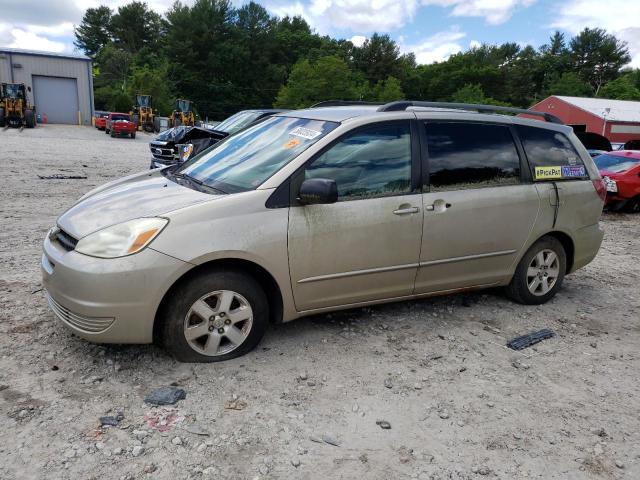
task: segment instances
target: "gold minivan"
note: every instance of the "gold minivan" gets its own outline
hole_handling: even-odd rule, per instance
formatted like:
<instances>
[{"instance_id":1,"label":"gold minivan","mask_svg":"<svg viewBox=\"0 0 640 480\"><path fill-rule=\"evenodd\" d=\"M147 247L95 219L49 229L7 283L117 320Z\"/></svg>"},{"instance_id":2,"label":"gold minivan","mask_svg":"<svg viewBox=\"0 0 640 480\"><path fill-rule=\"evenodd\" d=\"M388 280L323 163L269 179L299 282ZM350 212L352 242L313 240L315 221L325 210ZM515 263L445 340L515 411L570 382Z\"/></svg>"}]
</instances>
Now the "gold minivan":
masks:
<instances>
[{"instance_id":1,"label":"gold minivan","mask_svg":"<svg viewBox=\"0 0 640 480\"><path fill-rule=\"evenodd\" d=\"M286 322L309 314L502 285L516 302L536 305L550 300L560 288L564 277L593 260L604 236L599 224L605 190L592 159L570 129L550 114L501 107L404 101L381 105L325 103L308 109L281 113L228 138L181 165L139 173L96 188L63 213L45 238L42 262L43 280L51 310L77 335L96 342L123 343L161 343L181 361L219 361L243 355L257 345L270 322Z\"/></svg>"}]
</instances>

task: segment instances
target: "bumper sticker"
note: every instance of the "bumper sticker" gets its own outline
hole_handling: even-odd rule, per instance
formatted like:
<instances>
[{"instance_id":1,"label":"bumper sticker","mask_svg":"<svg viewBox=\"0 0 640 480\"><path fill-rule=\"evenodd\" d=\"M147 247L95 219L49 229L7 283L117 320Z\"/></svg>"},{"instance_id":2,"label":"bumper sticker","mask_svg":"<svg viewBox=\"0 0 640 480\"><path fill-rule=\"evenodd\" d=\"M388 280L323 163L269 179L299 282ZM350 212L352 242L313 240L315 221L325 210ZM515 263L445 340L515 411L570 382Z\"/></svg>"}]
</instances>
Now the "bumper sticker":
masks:
<instances>
[{"instance_id":1,"label":"bumper sticker","mask_svg":"<svg viewBox=\"0 0 640 480\"><path fill-rule=\"evenodd\" d=\"M576 165L574 166L551 166L535 167L535 180L541 180L560 179L569 178L577 178L586 177L587 175L585 167Z\"/></svg>"}]
</instances>

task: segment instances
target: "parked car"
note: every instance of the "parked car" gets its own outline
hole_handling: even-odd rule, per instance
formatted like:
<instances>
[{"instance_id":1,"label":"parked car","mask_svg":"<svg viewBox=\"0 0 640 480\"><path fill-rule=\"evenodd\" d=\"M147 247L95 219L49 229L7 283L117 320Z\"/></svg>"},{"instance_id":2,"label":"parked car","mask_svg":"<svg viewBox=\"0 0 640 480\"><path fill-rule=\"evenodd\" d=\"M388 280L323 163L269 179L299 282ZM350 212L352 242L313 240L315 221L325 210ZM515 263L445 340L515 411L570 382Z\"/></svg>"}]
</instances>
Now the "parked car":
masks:
<instances>
[{"instance_id":1,"label":"parked car","mask_svg":"<svg viewBox=\"0 0 640 480\"><path fill-rule=\"evenodd\" d=\"M600 173L603 177L607 190L606 206L614 211L640 212L640 151L613 151L599 156L594 159L595 163L599 169Z\"/></svg>"},{"instance_id":2,"label":"parked car","mask_svg":"<svg viewBox=\"0 0 640 480\"><path fill-rule=\"evenodd\" d=\"M107 118L105 132L106 134L110 134L111 137L122 136L130 136L133 140L136 136L137 126L135 122L133 122L130 115L125 113L110 113Z\"/></svg>"},{"instance_id":3,"label":"parked car","mask_svg":"<svg viewBox=\"0 0 640 480\"><path fill-rule=\"evenodd\" d=\"M185 161L230 135L271 115L283 112L285 110L273 109L262 109L258 110L245 110L237 113L219 123L213 129L207 126L197 127L191 127L181 126L166 130L150 143L152 158L150 168L159 168ZM184 145L180 151L178 145Z\"/></svg>"},{"instance_id":4,"label":"parked car","mask_svg":"<svg viewBox=\"0 0 640 480\"><path fill-rule=\"evenodd\" d=\"M218 146L181 165L135 174L91 190L60 217L45 239L41 268L49 305L62 322L80 337L98 342L131 343L160 342L180 361L219 361L242 355L258 344L269 323L287 322L306 315L368 305L499 286L517 303L540 304L553 298L567 275L583 267L596 256L603 237L599 222L606 190L593 161L571 130L550 114L502 107L401 101L379 106L320 107L277 114L228 138ZM549 123L512 116L462 111L457 109L542 115Z\"/></svg>"},{"instance_id":5,"label":"parked car","mask_svg":"<svg viewBox=\"0 0 640 480\"><path fill-rule=\"evenodd\" d=\"M95 126L98 130L104 130L106 129L106 125L109 114L109 112L96 111L94 116L95 120L94 122Z\"/></svg>"}]
</instances>

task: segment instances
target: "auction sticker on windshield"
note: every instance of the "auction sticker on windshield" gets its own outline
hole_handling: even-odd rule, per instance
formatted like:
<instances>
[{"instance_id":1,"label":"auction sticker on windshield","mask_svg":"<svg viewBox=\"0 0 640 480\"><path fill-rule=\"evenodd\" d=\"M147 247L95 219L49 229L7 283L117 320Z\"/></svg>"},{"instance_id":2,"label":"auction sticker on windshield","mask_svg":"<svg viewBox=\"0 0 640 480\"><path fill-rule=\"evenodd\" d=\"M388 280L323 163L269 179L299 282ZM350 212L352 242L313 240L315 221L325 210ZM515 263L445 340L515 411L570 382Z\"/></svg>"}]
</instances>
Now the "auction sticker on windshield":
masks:
<instances>
[{"instance_id":1,"label":"auction sticker on windshield","mask_svg":"<svg viewBox=\"0 0 640 480\"><path fill-rule=\"evenodd\" d=\"M302 127L297 127L288 134L311 140L323 134L322 132Z\"/></svg>"}]
</instances>

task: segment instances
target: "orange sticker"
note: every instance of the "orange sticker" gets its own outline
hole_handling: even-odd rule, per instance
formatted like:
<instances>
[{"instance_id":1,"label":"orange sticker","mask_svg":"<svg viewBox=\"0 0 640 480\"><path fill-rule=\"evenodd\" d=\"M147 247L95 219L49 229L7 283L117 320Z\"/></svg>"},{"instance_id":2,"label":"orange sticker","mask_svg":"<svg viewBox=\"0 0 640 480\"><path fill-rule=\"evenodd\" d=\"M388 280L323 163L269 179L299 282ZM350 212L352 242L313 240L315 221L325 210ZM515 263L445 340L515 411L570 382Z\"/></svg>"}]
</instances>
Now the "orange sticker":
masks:
<instances>
[{"instance_id":1,"label":"orange sticker","mask_svg":"<svg viewBox=\"0 0 640 480\"><path fill-rule=\"evenodd\" d=\"M284 145L284 148L289 149L293 148L298 145L300 144L300 140L296 139L292 139Z\"/></svg>"}]
</instances>

